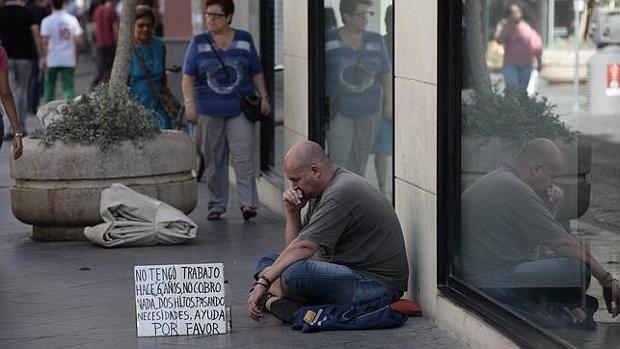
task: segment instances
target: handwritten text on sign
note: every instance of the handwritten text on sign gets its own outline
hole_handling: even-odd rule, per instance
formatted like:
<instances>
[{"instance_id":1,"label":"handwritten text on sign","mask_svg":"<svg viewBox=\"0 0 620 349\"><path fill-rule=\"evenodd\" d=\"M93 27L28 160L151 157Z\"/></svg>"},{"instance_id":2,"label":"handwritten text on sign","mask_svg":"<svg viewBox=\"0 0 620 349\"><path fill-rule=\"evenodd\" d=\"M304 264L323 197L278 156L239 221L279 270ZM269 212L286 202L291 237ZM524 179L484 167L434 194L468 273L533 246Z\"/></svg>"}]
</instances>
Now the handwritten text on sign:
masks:
<instances>
[{"instance_id":1,"label":"handwritten text on sign","mask_svg":"<svg viewBox=\"0 0 620 349\"><path fill-rule=\"evenodd\" d=\"M225 296L223 264L219 263L207 264L161 265L134 266L136 305L137 327L138 337L153 336L206 335L226 333Z\"/></svg>"}]
</instances>

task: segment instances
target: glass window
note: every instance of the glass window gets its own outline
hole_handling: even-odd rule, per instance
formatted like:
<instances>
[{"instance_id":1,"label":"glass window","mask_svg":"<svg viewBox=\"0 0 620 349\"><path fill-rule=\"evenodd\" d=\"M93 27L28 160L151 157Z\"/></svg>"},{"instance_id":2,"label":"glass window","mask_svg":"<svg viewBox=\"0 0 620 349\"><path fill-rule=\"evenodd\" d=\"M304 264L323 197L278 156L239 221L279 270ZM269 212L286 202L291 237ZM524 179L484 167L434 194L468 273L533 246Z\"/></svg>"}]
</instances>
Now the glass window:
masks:
<instances>
[{"instance_id":1,"label":"glass window","mask_svg":"<svg viewBox=\"0 0 620 349\"><path fill-rule=\"evenodd\" d=\"M451 269L453 275L493 299L512 312L578 347L617 347L620 336L620 316L616 317L620 299L620 284L614 279L620 276L620 185L618 152L620 148L620 92L613 73L620 67L620 50L596 38L594 31L605 25L617 26L608 32L619 33L620 22L595 19L612 11L613 1L536 1L464 0L462 25L463 61L461 120L461 176L460 239L455 244ZM612 39L620 44L620 37Z\"/></svg>"},{"instance_id":2,"label":"glass window","mask_svg":"<svg viewBox=\"0 0 620 349\"><path fill-rule=\"evenodd\" d=\"M393 75L392 71L393 35L392 1L378 0L324 0L325 44L325 93L326 97L325 120L325 138L328 155L337 164L367 178L391 199L392 195L393 112L392 93Z\"/></svg>"}]
</instances>

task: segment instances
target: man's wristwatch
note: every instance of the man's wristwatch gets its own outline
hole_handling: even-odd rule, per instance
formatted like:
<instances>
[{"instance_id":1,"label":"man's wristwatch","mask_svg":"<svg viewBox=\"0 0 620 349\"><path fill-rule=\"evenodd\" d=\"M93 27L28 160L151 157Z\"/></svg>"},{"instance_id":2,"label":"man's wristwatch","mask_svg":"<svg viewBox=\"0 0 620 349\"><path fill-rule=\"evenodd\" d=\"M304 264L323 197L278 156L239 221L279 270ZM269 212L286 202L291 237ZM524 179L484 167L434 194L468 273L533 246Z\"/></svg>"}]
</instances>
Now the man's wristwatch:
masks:
<instances>
[{"instance_id":1,"label":"man's wristwatch","mask_svg":"<svg viewBox=\"0 0 620 349\"><path fill-rule=\"evenodd\" d=\"M22 132L15 132L14 135L15 138L22 138L23 136Z\"/></svg>"}]
</instances>

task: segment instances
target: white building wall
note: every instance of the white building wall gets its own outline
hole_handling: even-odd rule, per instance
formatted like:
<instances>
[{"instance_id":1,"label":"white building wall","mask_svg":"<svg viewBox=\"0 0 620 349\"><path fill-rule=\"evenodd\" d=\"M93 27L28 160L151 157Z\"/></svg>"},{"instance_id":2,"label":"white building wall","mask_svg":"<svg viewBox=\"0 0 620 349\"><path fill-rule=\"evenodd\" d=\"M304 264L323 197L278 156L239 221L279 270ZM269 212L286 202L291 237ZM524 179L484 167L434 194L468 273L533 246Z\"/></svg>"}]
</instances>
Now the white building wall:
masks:
<instances>
[{"instance_id":1,"label":"white building wall","mask_svg":"<svg viewBox=\"0 0 620 349\"><path fill-rule=\"evenodd\" d=\"M437 287L437 35L438 10L437 0L395 0L395 147L395 180L396 210L403 228L410 266L410 280L408 297L417 300L422 307L424 315L434 320L442 327L454 333L469 346L476 348L512 348L516 345L472 313L467 312L439 295Z\"/></svg>"}]
</instances>

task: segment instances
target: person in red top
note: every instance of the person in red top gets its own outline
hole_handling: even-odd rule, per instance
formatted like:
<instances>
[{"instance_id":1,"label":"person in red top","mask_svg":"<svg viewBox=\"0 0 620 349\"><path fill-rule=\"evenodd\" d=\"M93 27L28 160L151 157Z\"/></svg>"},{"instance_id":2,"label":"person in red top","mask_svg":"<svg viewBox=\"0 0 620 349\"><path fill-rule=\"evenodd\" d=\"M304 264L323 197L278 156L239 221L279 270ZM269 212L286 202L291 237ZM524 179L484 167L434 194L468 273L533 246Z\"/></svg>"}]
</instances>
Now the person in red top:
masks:
<instances>
[{"instance_id":1,"label":"person in red top","mask_svg":"<svg viewBox=\"0 0 620 349\"><path fill-rule=\"evenodd\" d=\"M8 118L14 131L13 146L13 156L15 160L21 157L23 149L22 142L22 135L18 116L14 98L10 87L8 75L8 58L6 52L0 44L0 99L8 116ZM4 133L2 118L0 115L0 134ZM0 137L0 147L2 144L2 137Z\"/></svg>"},{"instance_id":2,"label":"person in red top","mask_svg":"<svg viewBox=\"0 0 620 349\"><path fill-rule=\"evenodd\" d=\"M117 40L118 28L118 18L115 8L116 0L107 0L104 4L98 7L95 11L93 17L95 42L97 49L96 59L97 73L92 83L92 88L109 80L114 59Z\"/></svg>"},{"instance_id":3,"label":"person in red top","mask_svg":"<svg viewBox=\"0 0 620 349\"><path fill-rule=\"evenodd\" d=\"M506 86L523 90L527 88L535 61L537 64L537 69L541 69L542 40L536 28L536 22L533 18L528 7L522 3L514 3L509 6L510 19L504 19L498 24L494 39L499 43L504 45L505 52L504 56L503 71Z\"/></svg>"}]
</instances>

